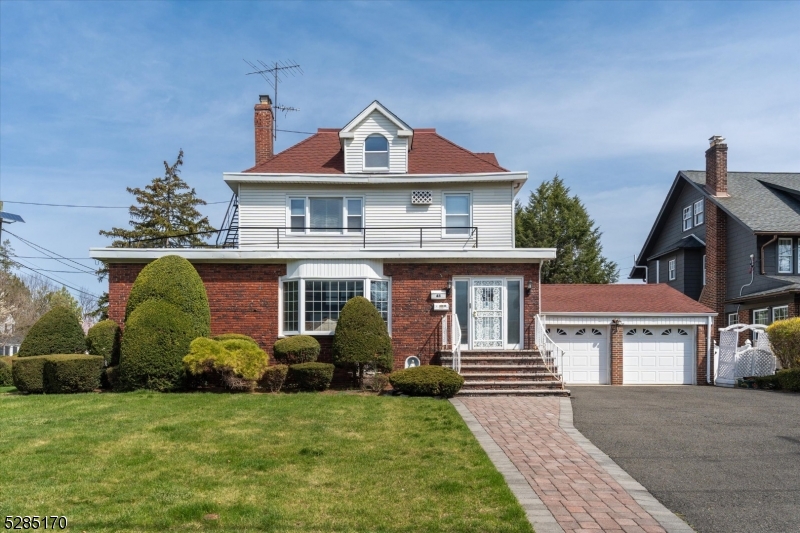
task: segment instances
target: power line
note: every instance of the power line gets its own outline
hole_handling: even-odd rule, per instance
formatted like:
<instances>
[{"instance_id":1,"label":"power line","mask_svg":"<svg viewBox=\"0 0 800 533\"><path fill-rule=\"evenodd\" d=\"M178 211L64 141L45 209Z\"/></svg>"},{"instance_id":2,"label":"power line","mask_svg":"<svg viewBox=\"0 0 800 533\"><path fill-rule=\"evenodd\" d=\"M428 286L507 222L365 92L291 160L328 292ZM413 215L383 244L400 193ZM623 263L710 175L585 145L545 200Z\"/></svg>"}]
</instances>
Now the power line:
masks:
<instances>
[{"instance_id":1,"label":"power line","mask_svg":"<svg viewBox=\"0 0 800 533\"><path fill-rule=\"evenodd\" d=\"M69 267L70 265L57 258L58 257L66 260L76 265L82 269L87 273L96 273L87 266L60 255L32 242L20 237L6 229L6 233L14 237L35 250L50 256L55 260L62 264Z\"/></svg>"},{"instance_id":2,"label":"power line","mask_svg":"<svg viewBox=\"0 0 800 533\"><path fill-rule=\"evenodd\" d=\"M133 206L111 206L89 205L59 204L12 201L4 200L5 203L14 204L55 207L78 208L107 209L129 209ZM204 205L212 205L229 203L229 199L225 201L208 202ZM295 132L298 133L306 133L304 132Z\"/></svg>"},{"instance_id":3,"label":"power line","mask_svg":"<svg viewBox=\"0 0 800 533\"><path fill-rule=\"evenodd\" d=\"M13 261L13 263L20 267L30 270L40 275L45 278L62 285L79 293L86 294L95 298L99 298L99 296L81 289L75 287L42 273L39 269L32 268L17 261Z\"/></svg>"},{"instance_id":4,"label":"power line","mask_svg":"<svg viewBox=\"0 0 800 533\"><path fill-rule=\"evenodd\" d=\"M309 132L292 130L278 129L275 131L286 132L301 134L307 134L312 135L316 133L312 132Z\"/></svg>"},{"instance_id":5,"label":"power line","mask_svg":"<svg viewBox=\"0 0 800 533\"><path fill-rule=\"evenodd\" d=\"M26 259L57 259L49 256L28 256L14 255L14 257ZM64 259L77 260L95 260L90 257L64 257Z\"/></svg>"}]
</instances>

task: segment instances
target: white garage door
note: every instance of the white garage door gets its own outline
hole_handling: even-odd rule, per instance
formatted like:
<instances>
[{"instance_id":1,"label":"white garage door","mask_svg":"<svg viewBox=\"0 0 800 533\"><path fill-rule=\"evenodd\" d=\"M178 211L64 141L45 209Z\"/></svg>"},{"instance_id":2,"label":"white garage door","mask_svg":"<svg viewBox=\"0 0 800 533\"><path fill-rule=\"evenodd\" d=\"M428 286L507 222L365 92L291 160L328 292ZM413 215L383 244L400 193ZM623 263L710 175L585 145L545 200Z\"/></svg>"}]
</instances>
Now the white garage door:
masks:
<instances>
[{"instance_id":1,"label":"white garage door","mask_svg":"<svg viewBox=\"0 0 800 533\"><path fill-rule=\"evenodd\" d=\"M623 343L623 381L624 385L637 384L693 384L694 343L693 326L671 327L655 326L651 327L629 326L624 328Z\"/></svg>"},{"instance_id":2,"label":"white garage door","mask_svg":"<svg viewBox=\"0 0 800 533\"><path fill-rule=\"evenodd\" d=\"M608 374L609 370L608 357L608 331L605 326L597 327L551 326L548 333L551 338L565 352L562 364L562 373L564 381L568 384L609 384Z\"/></svg>"}]
</instances>

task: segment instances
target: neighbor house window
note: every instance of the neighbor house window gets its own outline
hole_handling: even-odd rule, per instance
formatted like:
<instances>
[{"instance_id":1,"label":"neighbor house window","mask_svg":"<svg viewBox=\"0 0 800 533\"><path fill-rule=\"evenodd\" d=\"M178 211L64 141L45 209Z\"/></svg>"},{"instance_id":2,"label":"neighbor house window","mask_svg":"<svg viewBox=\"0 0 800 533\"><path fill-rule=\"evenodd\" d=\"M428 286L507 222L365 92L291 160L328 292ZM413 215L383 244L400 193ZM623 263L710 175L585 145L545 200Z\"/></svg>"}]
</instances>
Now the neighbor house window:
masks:
<instances>
[{"instance_id":1,"label":"neighbor house window","mask_svg":"<svg viewBox=\"0 0 800 533\"><path fill-rule=\"evenodd\" d=\"M704 200L699 200L694 203L694 225L697 226L703 224L704 220Z\"/></svg>"},{"instance_id":2,"label":"neighbor house window","mask_svg":"<svg viewBox=\"0 0 800 533\"><path fill-rule=\"evenodd\" d=\"M364 167L369 168L388 169L389 165L389 148L387 139L383 136L379 134L373 134L365 139L365 152Z\"/></svg>"},{"instance_id":3,"label":"neighbor house window","mask_svg":"<svg viewBox=\"0 0 800 533\"><path fill-rule=\"evenodd\" d=\"M674 259L670 259L668 265L668 272L669 280L671 281L676 279L676 260Z\"/></svg>"},{"instance_id":4,"label":"neighbor house window","mask_svg":"<svg viewBox=\"0 0 800 533\"><path fill-rule=\"evenodd\" d=\"M444 194L444 209L445 235L469 235L471 223L470 195L465 193L459 194Z\"/></svg>"},{"instance_id":5,"label":"neighbor house window","mask_svg":"<svg viewBox=\"0 0 800 533\"><path fill-rule=\"evenodd\" d=\"M702 284L705 286L707 282L707 269L706 271L707 265L707 256L704 254L702 257Z\"/></svg>"},{"instance_id":6,"label":"neighbor house window","mask_svg":"<svg viewBox=\"0 0 800 533\"><path fill-rule=\"evenodd\" d=\"M299 332L299 291L298 289L299 281L289 281L283 283L283 332Z\"/></svg>"},{"instance_id":7,"label":"neighbor house window","mask_svg":"<svg viewBox=\"0 0 800 533\"><path fill-rule=\"evenodd\" d=\"M781 320L784 320L788 318L788 306L781 306L779 307L774 307L772 310L772 320L773 322Z\"/></svg>"},{"instance_id":8,"label":"neighbor house window","mask_svg":"<svg viewBox=\"0 0 800 533\"><path fill-rule=\"evenodd\" d=\"M780 238L778 241L778 273L793 273L793 260L792 245L793 239L789 238Z\"/></svg>"},{"instance_id":9,"label":"neighbor house window","mask_svg":"<svg viewBox=\"0 0 800 533\"><path fill-rule=\"evenodd\" d=\"M736 313L729 313L728 316L728 326L734 325L738 323L738 314Z\"/></svg>"},{"instance_id":10,"label":"neighbor house window","mask_svg":"<svg viewBox=\"0 0 800 533\"><path fill-rule=\"evenodd\" d=\"M761 325L769 325L769 309L765 308L763 309L753 310L753 323Z\"/></svg>"},{"instance_id":11,"label":"neighbor house window","mask_svg":"<svg viewBox=\"0 0 800 533\"><path fill-rule=\"evenodd\" d=\"M683 232L692 228L692 206L688 206L683 209Z\"/></svg>"},{"instance_id":12,"label":"neighbor house window","mask_svg":"<svg viewBox=\"0 0 800 533\"><path fill-rule=\"evenodd\" d=\"M289 198L289 233L343 233L361 233L363 226L363 198L331 197L310 197L306 198Z\"/></svg>"}]
</instances>

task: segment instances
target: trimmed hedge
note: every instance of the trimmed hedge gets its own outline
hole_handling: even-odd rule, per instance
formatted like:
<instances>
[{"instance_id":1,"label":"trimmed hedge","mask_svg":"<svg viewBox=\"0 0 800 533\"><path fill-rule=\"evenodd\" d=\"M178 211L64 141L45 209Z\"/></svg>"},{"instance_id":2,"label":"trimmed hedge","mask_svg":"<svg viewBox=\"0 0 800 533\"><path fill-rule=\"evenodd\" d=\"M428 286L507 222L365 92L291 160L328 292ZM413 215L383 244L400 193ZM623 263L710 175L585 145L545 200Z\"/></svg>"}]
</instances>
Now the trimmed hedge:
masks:
<instances>
[{"instance_id":1,"label":"trimmed hedge","mask_svg":"<svg viewBox=\"0 0 800 533\"><path fill-rule=\"evenodd\" d=\"M162 300L150 300L137 306L126 322L126 328L122 339L119 372L119 383L123 391L142 388L161 391L171 391L184 387L186 376L182 359L189 353L190 344L195 337L195 329L190 318L174 305Z\"/></svg>"},{"instance_id":2,"label":"trimmed hedge","mask_svg":"<svg viewBox=\"0 0 800 533\"><path fill-rule=\"evenodd\" d=\"M800 367L800 317L777 321L770 325L766 330L768 337L774 353L783 368L787 369L796 367Z\"/></svg>"},{"instance_id":3,"label":"trimmed hedge","mask_svg":"<svg viewBox=\"0 0 800 533\"><path fill-rule=\"evenodd\" d=\"M26 393L44 393L44 366L48 357L49 356L44 355L40 356L31 356L17 359L13 362L12 369L13 383L18 391Z\"/></svg>"},{"instance_id":4,"label":"trimmed hedge","mask_svg":"<svg viewBox=\"0 0 800 533\"><path fill-rule=\"evenodd\" d=\"M18 357L25 357L54 354L83 354L86 350L86 339L81 325L72 310L62 306L57 306L46 313L32 326L22 343L18 353Z\"/></svg>"},{"instance_id":5,"label":"trimmed hedge","mask_svg":"<svg viewBox=\"0 0 800 533\"><path fill-rule=\"evenodd\" d=\"M768 376L760 376L755 378L756 385L759 389L774 390L783 390L791 392L800 392L800 368L779 370L776 374Z\"/></svg>"},{"instance_id":6,"label":"trimmed hedge","mask_svg":"<svg viewBox=\"0 0 800 533\"><path fill-rule=\"evenodd\" d=\"M259 382L259 386L263 389L269 392L279 392L286 378L289 366L280 364L279 365L271 366L265 371Z\"/></svg>"},{"instance_id":7,"label":"trimmed hedge","mask_svg":"<svg viewBox=\"0 0 800 533\"><path fill-rule=\"evenodd\" d=\"M212 340L218 341L233 340L242 340L249 341L256 344L258 343L251 337L243 334L235 333L226 333L212 337Z\"/></svg>"},{"instance_id":8,"label":"trimmed hedge","mask_svg":"<svg viewBox=\"0 0 800 533\"><path fill-rule=\"evenodd\" d=\"M364 366L382 371L392 371L393 355L391 339L388 334L387 326L376 307L367 299L361 296L352 298L346 303L341 312L337 324L332 345L333 362L338 366L354 368L358 366L362 377Z\"/></svg>"},{"instance_id":9,"label":"trimmed hedge","mask_svg":"<svg viewBox=\"0 0 800 533\"><path fill-rule=\"evenodd\" d=\"M236 337L220 341L200 337L191 342L189 354L183 358L183 362L188 372L195 376L205 375L211 381L220 381L228 388L232 390L254 390L257 381L262 377L268 366L269 359L267 354L250 338L243 339Z\"/></svg>"},{"instance_id":10,"label":"trimmed hedge","mask_svg":"<svg viewBox=\"0 0 800 533\"><path fill-rule=\"evenodd\" d=\"M274 358L279 362L287 365L303 363L316 361L320 352L320 344L314 337L306 335L297 335L278 340L274 345Z\"/></svg>"},{"instance_id":11,"label":"trimmed hedge","mask_svg":"<svg viewBox=\"0 0 800 533\"><path fill-rule=\"evenodd\" d=\"M434 365L426 365L398 371L391 374L389 380L393 388L411 396L434 396L453 397L460 390L464 383L464 378L456 372L450 369Z\"/></svg>"},{"instance_id":12,"label":"trimmed hedge","mask_svg":"<svg viewBox=\"0 0 800 533\"><path fill-rule=\"evenodd\" d=\"M13 386L12 367L12 361L15 357L4 356L0 356L0 386Z\"/></svg>"},{"instance_id":13,"label":"trimmed hedge","mask_svg":"<svg viewBox=\"0 0 800 533\"><path fill-rule=\"evenodd\" d=\"M112 320L108 319L99 322L90 328L87 333L86 342L89 354L103 357L106 365L111 366L119 365L119 354L121 338L121 331L118 324Z\"/></svg>"},{"instance_id":14,"label":"trimmed hedge","mask_svg":"<svg viewBox=\"0 0 800 533\"><path fill-rule=\"evenodd\" d=\"M288 369L287 380L293 388L302 391L324 391L329 387L333 377L335 366L332 364L313 362L291 365Z\"/></svg>"},{"instance_id":15,"label":"trimmed hedge","mask_svg":"<svg viewBox=\"0 0 800 533\"><path fill-rule=\"evenodd\" d=\"M188 316L194 333L193 337L209 337L211 314L206 291L200 276L187 259L174 255L170 255L158 259L145 266L134 281L128 299L125 316L126 323L136 310L147 301L162 301L174 306Z\"/></svg>"},{"instance_id":16,"label":"trimmed hedge","mask_svg":"<svg viewBox=\"0 0 800 533\"><path fill-rule=\"evenodd\" d=\"M104 362L103 356L61 354L48 356L47 355L43 369L43 383L45 392L54 394L67 393L90 392L100 387L100 380Z\"/></svg>"}]
</instances>

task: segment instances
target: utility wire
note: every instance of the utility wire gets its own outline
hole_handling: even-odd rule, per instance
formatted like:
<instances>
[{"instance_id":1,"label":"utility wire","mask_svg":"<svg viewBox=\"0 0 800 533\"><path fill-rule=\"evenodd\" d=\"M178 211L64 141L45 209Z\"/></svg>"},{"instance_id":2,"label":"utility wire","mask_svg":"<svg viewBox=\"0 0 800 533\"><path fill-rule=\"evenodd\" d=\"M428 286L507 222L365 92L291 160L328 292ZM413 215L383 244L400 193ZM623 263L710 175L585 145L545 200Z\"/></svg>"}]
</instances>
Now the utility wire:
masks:
<instances>
[{"instance_id":1,"label":"utility wire","mask_svg":"<svg viewBox=\"0 0 800 533\"><path fill-rule=\"evenodd\" d=\"M14 257L25 259L57 259L49 256L24 256L15 254ZM90 257L65 257L62 259L77 260L95 260Z\"/></svg>"},{"instance_id":2,"label":"utility wire","mask_svg":"<svg viewBox=\"0 0 800 533\"><path fill-rule=\"evenodd\" d=\"M60 207L75 208L111 209L129 209L133 206L110 206L88 205L58 204L15 201L6 201L3 203L14 204L18 204L40 206ZM226 204L230 202L230 199L225 201L211 202L207 202L206 205Z\"/></svg>"},{"instance_id":3,"label":"utility wire","mask_svg":"<svg viewBox=\"0 0 800 533\"><path fill-rule=\"evenodd\" d=\"M57 258L64 259L80 267L87 273L93 273L95 272L85 265L64 257L43 247L16 235L7 230L5 232L10 235L13 236L25 244L37 251L51 256L53 259L66 266L70 267L72 266Z\"/></svg>"},{"instance_id":4,"label":"utility wire","mask_svg":"<svg viewBox=\"0 0 800 533\"><path fill-rule=\"evenodd\" d=\"M97 295L75 287L58 280L43 273L38 269L25 265L17 261L13 261L13 263L20 267L30 270L52 281L60 284L79 293L86 294L95 298L99 298L99 296Z\"/></svg>"}]
</instances>

